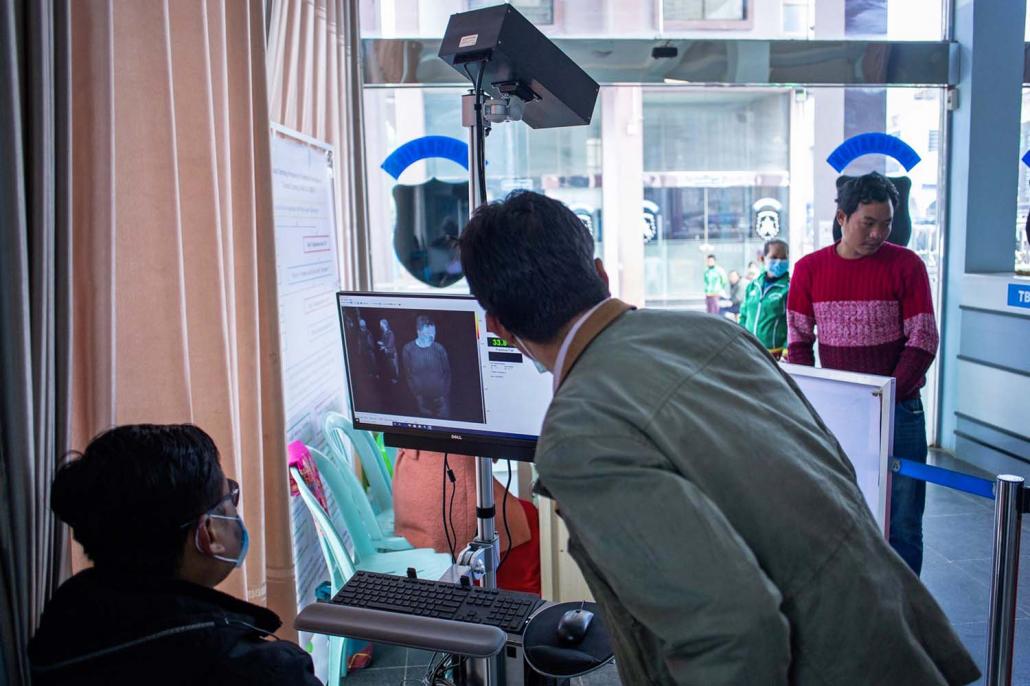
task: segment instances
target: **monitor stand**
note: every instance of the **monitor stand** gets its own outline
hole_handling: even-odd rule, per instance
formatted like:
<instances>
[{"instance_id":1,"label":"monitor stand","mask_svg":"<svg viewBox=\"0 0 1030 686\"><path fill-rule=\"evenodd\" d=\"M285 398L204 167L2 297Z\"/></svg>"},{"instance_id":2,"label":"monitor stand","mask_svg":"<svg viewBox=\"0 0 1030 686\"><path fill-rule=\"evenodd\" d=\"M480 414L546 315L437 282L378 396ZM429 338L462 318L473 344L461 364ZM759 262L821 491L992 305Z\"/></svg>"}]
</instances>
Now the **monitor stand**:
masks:
<instances>
[{"instance_id":1,"label":"monitor stand","mask_svg":"<svg viewBox=\"0 0 1030 686\"><path fill-rule=\"evenodd\" d=\"M493 486L492 460L490 458L476 457L477 495L477 535L458 556L457 565L468 570L473 580L479 581L481 586L487 588L497 588L497 570L499 562L499 537L496 531L496 511Z\"/></svg>"},{"instance_id":2,"label":"monitor stand","mask_svg":"<svg viewBox=\"0 0 1030 686\"><path fill-rule=\"evenodd\" d=\"M482 584L488 588L497 588L496 580L499 544L495 528L495 510L492 479L492 462L489 458L479 457L476 464L477 484L477 536L469 546L468 560L474 575L482 561ZM474 88L462 96L462 126L469 130L469 198L470 216L487 201L486 178L485 141L489 131L489 122L485 120L483 109L485 96L482 86L482 77L487 65L485 60L480 63L477 81ZM476 686L495 686L499 683L497 662L493 659L467 661L463 676L466 683Z\"/></svg>"},{"instance_id":3,"label":"monitor stand","mask_svg":"<svg viewBox=\"0 0 1030 686\"><path fill-rule=\"evenodd\" d=\"M496 527L496 511L493 486L493 458L475 457L476 464L477 520L477 535L458 556L457 560L443 580L458 583L461 577L467 574L483 588L497 589L497 573L500 557L500 545ZM468 659L459 671L457 682L463 686L498 686L498 658ZM384 434L384 442L388 445L393 445L392 434ZM408 439L404 446L415 449L419 448ZM433 450L438 446L423 446L422 449Z\"/></svg>"},{"instance_id":4,"label":"monitor stand","mask_svg":"<svg viewBox=\"0 0 1030 686\"><path fill-rule=\"evenodd\" d=\"M460 552L446 580L457 583L462 575L468 574L472 580L485 588L497 588L497 571L500 560L500 545L496 527L496 509L493 484L493 457L473 457L475 463L477 504L476 508L477 530L475 538ZM384 433L384 443L388 446L466 456L469 444L450 441L428 439L407 435Z\"/></svg>"},{"instance_id":5,"label":"monitor stand","mask_svg":"<svg viewBox=\"0 0 1030 686\"><path fill-rule=\"evenodd\" d=\"M497 588L497 567L501 560L501 538L497 536L496 509L493 499L493 460L489 457L475 457L458 452L462 447L451 444L422 444L420 439L408 436L399 442L397 434L383 434L383 442L388 446L442 452L453 458L476 460L476 536L465 549L460 551L445 580L456 583L466 574L484 588Z\"/></svg>"}]
</instances>

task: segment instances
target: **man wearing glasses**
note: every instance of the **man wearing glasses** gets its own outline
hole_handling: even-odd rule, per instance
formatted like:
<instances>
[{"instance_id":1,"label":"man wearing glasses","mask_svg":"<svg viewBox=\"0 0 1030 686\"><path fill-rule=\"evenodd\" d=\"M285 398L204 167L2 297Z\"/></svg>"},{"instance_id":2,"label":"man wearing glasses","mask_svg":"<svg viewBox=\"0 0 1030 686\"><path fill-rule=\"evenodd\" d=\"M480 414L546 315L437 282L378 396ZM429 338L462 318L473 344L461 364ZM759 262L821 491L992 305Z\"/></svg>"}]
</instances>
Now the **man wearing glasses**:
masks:
<instances>
[{"instance_id":1,"label":"man wearing glasses","mask_svg":"<svg viewBox=\"0 0 1030 686\"><path fill-rule=\"evenodd\" d=\"M94 566L72 577L59 588L44 610L40 625L28 648L35 684L209 684L317 685L310 657L293 643L273 639L282 621L272 612L213 589L245 560L249 534L238 512L240 489L236 482L223 476L215 443L206 433L193 425L133 425L114 428L94 438L81 456L60 468L52 486L51 507L58 518L68 524Z\"/></svg>"}]
</instances>

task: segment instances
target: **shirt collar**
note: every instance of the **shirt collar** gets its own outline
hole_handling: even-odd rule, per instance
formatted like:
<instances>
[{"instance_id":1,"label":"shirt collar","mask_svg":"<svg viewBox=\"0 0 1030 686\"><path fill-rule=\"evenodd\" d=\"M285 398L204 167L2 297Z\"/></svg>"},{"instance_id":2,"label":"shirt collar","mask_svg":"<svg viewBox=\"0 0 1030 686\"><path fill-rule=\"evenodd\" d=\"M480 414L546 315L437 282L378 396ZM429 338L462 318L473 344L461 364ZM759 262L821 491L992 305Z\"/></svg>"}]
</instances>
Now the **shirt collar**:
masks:
<instances>
[{"instance_id":1,"label":"shirt collar","mask_svg":"<svg viewBox=\"0 0 1030 686\"><path fill-rule=\"evenodd\" d=\"M615 298L609 298L599 303L578 318L563 340L553 371L553 391L557 391L580 356L593 340L609 325L627 311L636 308Z\"/></svg>"},{"instance_id":2,"label":"shirt collar","mask_svg":"<svg viewBox=\"0 0 1030 686\"><path fill-rule=\"evenodd\" d=\"M560 372L562 369L570 347L575 336L585 321L603 305L613 299L609 297L598 303L580 316L569 330L562 342L555 364L553 375L553 391L557 391L560 381Z\"/></svg>"}]
</instances>

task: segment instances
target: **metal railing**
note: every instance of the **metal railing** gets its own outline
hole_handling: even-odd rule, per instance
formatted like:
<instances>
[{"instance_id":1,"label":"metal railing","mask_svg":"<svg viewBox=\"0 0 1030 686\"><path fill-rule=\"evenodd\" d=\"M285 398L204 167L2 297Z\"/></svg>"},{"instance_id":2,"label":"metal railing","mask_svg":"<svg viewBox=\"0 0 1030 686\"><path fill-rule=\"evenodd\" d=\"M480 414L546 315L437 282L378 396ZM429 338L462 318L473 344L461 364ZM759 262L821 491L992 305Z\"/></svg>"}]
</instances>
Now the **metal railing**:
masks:
<instances>
[{"instance_id":1,"label":"metal railing","mask_svg":"<svg viewBox=\"0 0 1030 686\"><path fill-rule=\"evenodd\" d=\"M1009 686L1011 682L1014 641L1020 539L1023 513L1030 511L1030 501L1022 477L1006 474L998 475L994 481L930 465L903 459L893 459L891 465L893 473L975 495L995 500L994 541L987 644L986 686Z\"/></svg>"}]
</instances>

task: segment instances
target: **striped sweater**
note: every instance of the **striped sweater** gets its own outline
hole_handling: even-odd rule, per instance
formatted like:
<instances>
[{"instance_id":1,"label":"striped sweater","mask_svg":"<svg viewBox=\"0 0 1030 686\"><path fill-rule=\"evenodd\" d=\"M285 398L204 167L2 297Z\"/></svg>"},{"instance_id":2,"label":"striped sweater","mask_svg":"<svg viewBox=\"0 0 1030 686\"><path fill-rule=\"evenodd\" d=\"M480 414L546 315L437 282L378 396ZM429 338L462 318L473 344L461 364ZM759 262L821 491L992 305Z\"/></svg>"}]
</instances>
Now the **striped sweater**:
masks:
<instances>
[{"instance_id":1,"label":"striped sweater","mask_svg":"<svg viewBox=\"0 0 1030 686\"><path fill-rule=\"evenodd\" d=\"M813 345L818 337L820 362L822 367L896 377L896 397L898 401L916 398L925 381L925 373L935 357L939 339L933 309L929 280L925 266L915 252L886 242L874 255L853 260L840 258L834 244L806 256L795 265L788 298L788 360L793 364L814 365Z\"/></svg>"}]
</instances>

